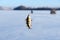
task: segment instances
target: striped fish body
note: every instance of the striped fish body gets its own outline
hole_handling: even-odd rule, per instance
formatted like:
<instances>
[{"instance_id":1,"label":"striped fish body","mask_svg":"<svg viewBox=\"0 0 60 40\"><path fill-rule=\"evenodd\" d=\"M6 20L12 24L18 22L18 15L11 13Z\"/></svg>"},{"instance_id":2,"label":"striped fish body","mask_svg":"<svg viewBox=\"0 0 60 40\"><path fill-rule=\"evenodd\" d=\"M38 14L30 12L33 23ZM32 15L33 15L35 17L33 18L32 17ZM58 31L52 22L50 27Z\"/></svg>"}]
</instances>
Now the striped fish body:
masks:
<instances>
[{"instance_id":1,"label":"striped fish body","mask_svg":"<svg viewBox=\"0 0 60 40\"><path fill-rule=\"evenodd\" d=\"M32 22L31 24L32 20L30 16L28 15L26 19L26 23L28 28L30 29L32 24Z\"/></svg>"}]
</instances>

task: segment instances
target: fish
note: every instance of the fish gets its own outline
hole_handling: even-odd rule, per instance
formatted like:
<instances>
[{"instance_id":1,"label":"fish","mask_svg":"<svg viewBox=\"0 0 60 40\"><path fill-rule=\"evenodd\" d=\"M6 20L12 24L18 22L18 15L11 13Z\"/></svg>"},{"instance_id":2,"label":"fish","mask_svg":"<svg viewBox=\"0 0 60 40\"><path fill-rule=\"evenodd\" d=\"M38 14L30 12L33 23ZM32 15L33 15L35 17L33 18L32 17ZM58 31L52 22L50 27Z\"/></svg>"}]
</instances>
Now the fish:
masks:
<instances>
[{"instance_id":1,"label":"fish","mask_svg":"<svg viewBox=\"0 0 60 40\"><path fill-rule=\"evenodd\" d=\"M28 28L31 29L32 24L32 20L30 15L28 14L27 18L26 19L26 23Z\"/></svg>"}]
</instances>

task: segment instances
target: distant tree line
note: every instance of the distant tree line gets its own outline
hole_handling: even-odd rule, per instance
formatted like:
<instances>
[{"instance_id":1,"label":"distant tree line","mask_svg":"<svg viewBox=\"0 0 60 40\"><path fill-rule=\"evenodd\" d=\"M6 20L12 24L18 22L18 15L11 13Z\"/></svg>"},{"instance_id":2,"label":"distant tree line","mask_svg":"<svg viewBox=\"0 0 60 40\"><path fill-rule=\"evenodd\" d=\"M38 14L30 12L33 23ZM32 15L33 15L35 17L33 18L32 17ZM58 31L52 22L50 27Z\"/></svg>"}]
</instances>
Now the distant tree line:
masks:
<instances>
[{"instance_id":1,"label":"distant tree line","mask_svg":"<svg viewBox=\"0 0 60 40\"><path fill-rule=\"evenodd\" d=\"M60 10L60 8L52 8L44 7L34 8L22 6L17 6L19 7L16 7L12 10L50 10L55 9L56 10Z\"/></svg>"},{"instance_id":2,"label":"distant tree line","mask_svg":"<svg viewBox=\"0 0 60 40\"><path fill-rule=\"evenodd\" d=\"M12 8L8 7L4 7L0 6L0 10L50 10L55 9L56 10L60 10L60 8L55 8L45 7L41 7L33 8L35 7L31 8L31 7L20 6Z\"/></svg>"}]
</instances>

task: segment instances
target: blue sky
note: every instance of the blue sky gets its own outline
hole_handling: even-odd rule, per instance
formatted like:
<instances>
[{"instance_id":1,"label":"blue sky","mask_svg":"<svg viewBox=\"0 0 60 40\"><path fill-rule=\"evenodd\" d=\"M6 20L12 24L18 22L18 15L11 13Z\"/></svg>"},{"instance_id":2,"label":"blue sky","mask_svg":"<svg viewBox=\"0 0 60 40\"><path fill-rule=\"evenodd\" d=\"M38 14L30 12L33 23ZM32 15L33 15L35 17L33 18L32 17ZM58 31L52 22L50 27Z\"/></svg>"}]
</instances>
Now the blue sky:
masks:
<instances>
[{"instance_id":1,"label":"blue sky","mask_svg":"<svg viewBox=\"0 0 60 40\"><path fill-rule=\"evenodd\" d=\"M39 7L43 6L52 7L60 7L60 0L0 0L0 6L3 6L14 7L21 5L29 6L34 7Z\"/></svg>"}]
</instances>

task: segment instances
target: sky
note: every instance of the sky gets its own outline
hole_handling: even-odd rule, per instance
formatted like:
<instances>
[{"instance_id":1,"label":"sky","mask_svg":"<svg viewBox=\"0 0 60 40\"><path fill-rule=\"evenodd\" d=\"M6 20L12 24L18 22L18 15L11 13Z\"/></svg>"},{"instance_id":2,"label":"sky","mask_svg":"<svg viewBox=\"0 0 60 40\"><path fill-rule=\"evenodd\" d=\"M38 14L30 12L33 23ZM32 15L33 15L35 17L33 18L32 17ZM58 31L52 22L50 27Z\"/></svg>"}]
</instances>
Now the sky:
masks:
<instances>
[{"instance_id":1,"label":"sky","mask_svg":"<svg viewBox=\"0 0 60 40\"><path fill-rule=\"evenodd\" d=\"M14 7L22 5L26 6L35 7L43 7L41 6L46 7L60 7L60 0L0 0L0 6L5 6L10 7Z\"/></svg>"}]
</instances>

